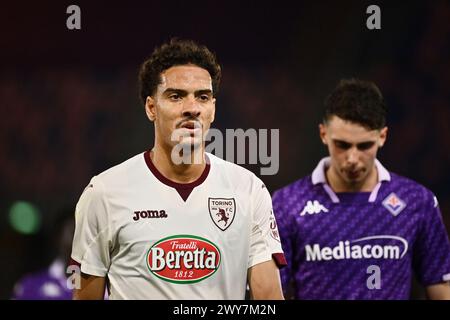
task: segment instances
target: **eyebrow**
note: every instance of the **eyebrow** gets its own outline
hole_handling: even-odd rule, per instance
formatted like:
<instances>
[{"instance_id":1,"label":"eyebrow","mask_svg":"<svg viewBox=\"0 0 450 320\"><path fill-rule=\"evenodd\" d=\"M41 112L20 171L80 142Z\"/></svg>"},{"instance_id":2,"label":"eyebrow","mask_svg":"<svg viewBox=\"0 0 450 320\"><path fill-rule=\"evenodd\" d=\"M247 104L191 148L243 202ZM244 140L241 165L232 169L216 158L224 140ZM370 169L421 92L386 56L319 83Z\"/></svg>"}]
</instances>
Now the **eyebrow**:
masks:
<instances>
[{"instance_id":1,"label":"eyebrow","mask_svg":"<svg viewBox=\"0 0 450 320\"><path fill-rule=\"evenodd\" d=\"M176 93L182 96L186 96L188 93L188 91L181 89L172 88L168 88L162 93L166 95L172 93ZM204 94L207 94L212 95L212 90L210 89L200 89L202 90L198 90L194 91L194 95L197 96Z\"/></svg>"},{"instance_id":2,"label":"eyebrow","mask_svg":"<svg viewBox=\"0 0 450 320\"><path fill-rule=\"evenodd\" d=\"M375 144L375 141L365 141L356 144L357 148L360 149L370 148L371 146ZM337 139L332 139L332 141L336 144L341 144L346 147L351 147L353 144L349 142Z\"/></svg>"},{"instance_id":3,"label":"eyebrow","mask_svg":"<svg viewBox=\"0 0 450 320\"><path fill-rule=\"evenodd\" d=\"M210 89L202 89L204 90L199 90L194 92L195 95L199 95L206 94L212 95L212 90Z\"/></svg>"}]
</instances>

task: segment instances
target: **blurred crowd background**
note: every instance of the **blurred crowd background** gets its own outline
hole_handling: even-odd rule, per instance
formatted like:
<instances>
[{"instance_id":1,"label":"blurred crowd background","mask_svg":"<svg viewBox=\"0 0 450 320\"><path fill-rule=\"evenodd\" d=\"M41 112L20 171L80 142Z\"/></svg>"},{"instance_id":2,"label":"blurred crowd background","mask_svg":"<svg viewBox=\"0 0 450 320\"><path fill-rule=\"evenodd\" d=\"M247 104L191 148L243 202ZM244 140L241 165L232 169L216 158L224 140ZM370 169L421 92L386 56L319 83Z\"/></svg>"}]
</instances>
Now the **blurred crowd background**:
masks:
<instances>
[{"instance_id":1,"label":"blurred crowd background","mask_svg":"<svg viewBox=\"0 0 450 320\"><path fill-rule=\"evenodd\" d=\"M66 9L70 2L44 2L1 4L0 13L0 274L0 300L13 297L14 285L27 274L47 267L60 252L64 241L55 237L74 208L82 191L92 176L151 147L153 143L153 130L138 99L137 74L140 64L158 44L174 36L193 39L215 51L223 67L223 79L217 103L215 127L223 130L227 128L263 128L280 130L280 170L276 176L261 176L271 192L311 172L326 151L318 136L318 127L323 109L323 100L341 77L356 77L374 81L384 94L389 108L389 136L378 157L388 169L416 180L432 190L438 197L446 225L450 229L450 2L445 0L414 2L376 2L381 8L381 30L367 30L366 25L368 1L296 1L295 5L288 2L204 2L174 1L163 3L135 1L120 4L75 1L81 8L82 30L70 32L66 27ZM424 297L420 289L414 289L413 298ZM259 176L259 166L247 166Z\"/></svg>"}]
</instances>

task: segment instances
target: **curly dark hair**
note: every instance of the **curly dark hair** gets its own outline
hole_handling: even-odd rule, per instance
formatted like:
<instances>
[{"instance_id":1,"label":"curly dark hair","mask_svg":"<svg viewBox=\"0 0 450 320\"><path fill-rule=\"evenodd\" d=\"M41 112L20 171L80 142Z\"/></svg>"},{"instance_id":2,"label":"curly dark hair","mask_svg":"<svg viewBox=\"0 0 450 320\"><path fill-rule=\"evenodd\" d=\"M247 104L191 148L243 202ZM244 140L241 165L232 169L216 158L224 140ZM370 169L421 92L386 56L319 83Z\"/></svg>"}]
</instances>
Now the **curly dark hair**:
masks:
<instances>
[{"instance_id":1,"label":"curly dark hair","mask_svg":"<svg viewBox=\"0 0 450 320\"><path fill-rule=\"evenodd\" d=\"M331 116L336 116L344 120L357 123L368 129L373 130L382 129L386 124L387 107L385 103L382 95L378 87L372 82L351 78L353 79L344 79L340 80L336 87L329 96L325 99L325 108L324 123L330 120Z\"/></svg>"},{"instance_id":2,"label":"curly dark hair","mask_svg":"<svg viewBox=\"0 0 450 320\"><path fill-rule=\"evenodd\" d=\"M206 46L200 45L191 40L181 40L173 37L168 43L165 43L155 49L149 58L142 63L139 74L139 83L140 97L144 105L147 97L155 94L157 87L161 82L161 73L170 68L178 65L193 64L202 68L208 71L212 80L213 96L217 96L221 77L221 68L217 61L215 54L210 51Z\"/></svg>"}]
</instances>

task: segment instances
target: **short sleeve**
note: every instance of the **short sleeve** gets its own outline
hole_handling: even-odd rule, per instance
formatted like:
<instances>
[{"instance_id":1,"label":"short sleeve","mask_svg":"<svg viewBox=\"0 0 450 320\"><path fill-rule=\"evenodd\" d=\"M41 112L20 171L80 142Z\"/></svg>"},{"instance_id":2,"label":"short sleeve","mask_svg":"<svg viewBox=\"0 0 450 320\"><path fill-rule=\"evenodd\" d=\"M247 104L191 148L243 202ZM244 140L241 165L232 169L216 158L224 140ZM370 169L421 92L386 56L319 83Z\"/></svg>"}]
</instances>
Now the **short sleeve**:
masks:
<instances>
[{"instance_id":1,"label":"short sleeve","mask_svg":"<svg viewBox=\"0 0 450 320\"><path fill-rule=\"evenodd\" d=\"M420 283L425 286L443 282L450 281L450 245L448 236L439 207L437 199L431 192L427 191L425 195L423 210L423 217L414 249L413 266Z\"/></svg>"},{"instance_id":2,"label":"short sleeve","mask_svg":"<svg viewBox=\"0 0 450 320\"><path fill-rule=\"evenodd\" d=\"M252 196L253 203L252 226L250 240L249 268L257 264L274 259L274 260L279 268L285 266L286 263L281 245L276 219L273 213L271 197L265 185L258 179Z\"/></svg>"},{"instance_id":3,"label":"short sleeve","mask_svg":"<svg viewBox=\"0 0 450 320\"><path fill-rule=\"evenodd\" d=\"M81 265L81 272L96 276L106 276L110 263L110 231L108 215L108 206L104 195L103 186L99 180L94 177L83 192L76 206L75 219L75 230L72 248L71 258Z\"/></svg>"}]
</instances>

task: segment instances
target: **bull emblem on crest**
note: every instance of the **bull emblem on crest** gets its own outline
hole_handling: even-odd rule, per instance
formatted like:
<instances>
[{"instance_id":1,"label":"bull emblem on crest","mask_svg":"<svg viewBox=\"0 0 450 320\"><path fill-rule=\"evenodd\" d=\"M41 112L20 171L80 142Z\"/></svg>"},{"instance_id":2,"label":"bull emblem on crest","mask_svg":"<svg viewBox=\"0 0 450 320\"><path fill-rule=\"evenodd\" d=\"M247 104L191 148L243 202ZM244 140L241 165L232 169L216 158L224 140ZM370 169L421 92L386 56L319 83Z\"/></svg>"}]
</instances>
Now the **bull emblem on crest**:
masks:
<instances>
[{"instance_id":1,"label":"bull emblem on crest","mask_svg":"<svg viewBox=\"0 0 450 320\"><path fill-rule=\"evenodd\" d=\"M232 223L234 219L236 207L234 198L208 198L208 207L211 218L216 226L224 232Z\"/></svg>"}]
</instances>

